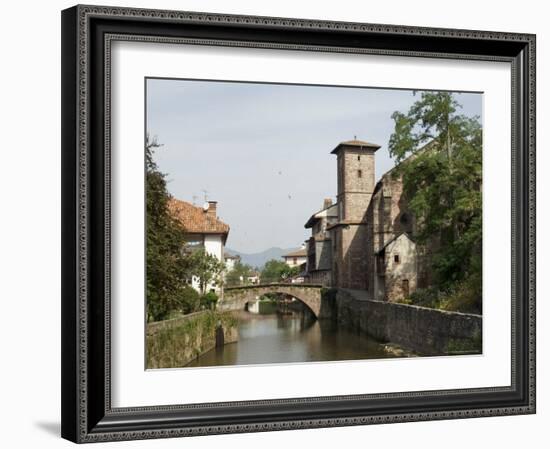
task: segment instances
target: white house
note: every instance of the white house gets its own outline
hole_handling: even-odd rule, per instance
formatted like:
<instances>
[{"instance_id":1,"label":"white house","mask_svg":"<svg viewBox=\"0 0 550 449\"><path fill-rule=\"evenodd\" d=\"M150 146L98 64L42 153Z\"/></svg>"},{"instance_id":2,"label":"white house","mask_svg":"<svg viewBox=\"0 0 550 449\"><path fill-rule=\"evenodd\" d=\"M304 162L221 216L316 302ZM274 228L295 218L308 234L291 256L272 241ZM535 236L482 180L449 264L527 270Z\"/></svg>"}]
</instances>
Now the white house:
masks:
<instances>
[{"instance_id":1,"label":"white house","mask_svg":"<svg viewBox=\"0 0 550 449\"><path fill-rule=\"evenodd\" d=\"M247 284L259 284L260 282L260 273L253 271L247 276L246 280Z\"/></svg>"},{"instance_id":2,"label":"white house","mask_svg":"<svg viewBox=\"0 0 550 449\"><path fill-rule=\"evenodd\" d=\"M200 249L204 249L206 253L213 255L220 261L225 261L224 247L229 233L229 226L218 218L217 213L217 202L213 201L208 201L201 207L196 206L184 201L172 198L168 205L169 210L173 215L181 224L185 230L186 234L186 249L191 251ZM194 276L191 285L198 291L200 290L200 279ZM208 291L214 291L219 294L221 290L220 286L212 284L207 287Z\"/></svg>"},{"instance_id":3,"label":"white house","mask_svg":"<svg viewBox=\"0 0 550 449\"><path fill-rule=\"evenodd\" d=\"M229 272L233 271L238 262L240 262L240 257L241 256L228 254L224 254L225 269L225 273L229 273Z\"/></svg>"},{"instance_id":4,"label":"white house","mask_svg":"<svg viewBox=\"0 0 550 449\"><path fill-rule=\"evenodd\" d=\"M281 256L284 259L285 263L291 267L299 267L307 262L307 251L304 244L300 249L290 252Z\"/></svg>"}]
</instances>

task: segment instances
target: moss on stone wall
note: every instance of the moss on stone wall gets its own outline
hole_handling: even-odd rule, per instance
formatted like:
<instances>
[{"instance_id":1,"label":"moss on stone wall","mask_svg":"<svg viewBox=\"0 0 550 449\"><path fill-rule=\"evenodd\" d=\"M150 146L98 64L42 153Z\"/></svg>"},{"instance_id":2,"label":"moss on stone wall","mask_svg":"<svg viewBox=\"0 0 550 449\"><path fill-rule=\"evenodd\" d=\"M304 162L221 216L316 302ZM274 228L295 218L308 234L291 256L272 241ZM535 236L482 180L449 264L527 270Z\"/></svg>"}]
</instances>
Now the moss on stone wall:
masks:
<instances>
[{"instance_id":1,"label":"moss on stone wall","mask_svg":"<svg viewBox=\"0 0 550 449\"><path fill-rule=\"evenodd\" d=\"M160 322L149 323L147 331L147 343L146 356L148 369L182 367L200 355L214 348L216 343L215 336L217 326L221 323L224 333L225 343L235 342L238 338L237 326L239 321L231 313L206 310L171 320Z\"/></svg>"}]
</instances>

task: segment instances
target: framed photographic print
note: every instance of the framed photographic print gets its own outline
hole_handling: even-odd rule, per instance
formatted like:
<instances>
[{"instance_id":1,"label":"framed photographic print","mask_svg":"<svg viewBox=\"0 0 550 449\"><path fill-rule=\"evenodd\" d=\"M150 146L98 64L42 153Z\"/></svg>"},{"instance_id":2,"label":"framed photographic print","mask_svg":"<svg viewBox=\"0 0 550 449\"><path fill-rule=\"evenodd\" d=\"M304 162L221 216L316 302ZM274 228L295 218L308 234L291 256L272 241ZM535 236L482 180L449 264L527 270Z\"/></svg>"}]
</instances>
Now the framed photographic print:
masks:
<instances>
[{"instance_id":1,"label":"framed photographic print","mask_svg":"<svg viewBox=\"0 0 550 449\"><path fill-rule=\"evenodd\" d=\"M535 413L535 35L92 6L76 6L62 12L62 245L62 436L76 443Z\"/></svg>"}]
</instances>

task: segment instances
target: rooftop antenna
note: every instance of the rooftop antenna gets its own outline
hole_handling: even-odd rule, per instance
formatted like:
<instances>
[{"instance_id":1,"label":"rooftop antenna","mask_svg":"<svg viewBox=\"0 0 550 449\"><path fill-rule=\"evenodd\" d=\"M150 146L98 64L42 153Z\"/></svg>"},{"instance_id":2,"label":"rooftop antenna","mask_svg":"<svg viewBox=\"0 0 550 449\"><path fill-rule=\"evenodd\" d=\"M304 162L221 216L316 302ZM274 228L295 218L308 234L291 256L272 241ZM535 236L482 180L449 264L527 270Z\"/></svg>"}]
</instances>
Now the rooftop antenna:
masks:
<instances>
[{"instance_id":1,"label":"rooftop antenna","mask_svg":"<svg viewBox=\"0 0 550 449\"><path fill-rule=\"evenodd\" d=\"M210 203L209 203L207 198L208 192L206 189L203 189L202 191L204 194L204 202L202 207L203 207L204 212L206 212L208 211L210 207Z\"/></svg>"},{"instance_id":2,"label":"rooftop antenna","mask_svg":"<svg viewBox=\"0 0 550 449\"><path fill-rule=\"evenodd\" d=\"M354 140L357 140L357 136L355 134L354 136Z\"/></svg>"}]
</instances>

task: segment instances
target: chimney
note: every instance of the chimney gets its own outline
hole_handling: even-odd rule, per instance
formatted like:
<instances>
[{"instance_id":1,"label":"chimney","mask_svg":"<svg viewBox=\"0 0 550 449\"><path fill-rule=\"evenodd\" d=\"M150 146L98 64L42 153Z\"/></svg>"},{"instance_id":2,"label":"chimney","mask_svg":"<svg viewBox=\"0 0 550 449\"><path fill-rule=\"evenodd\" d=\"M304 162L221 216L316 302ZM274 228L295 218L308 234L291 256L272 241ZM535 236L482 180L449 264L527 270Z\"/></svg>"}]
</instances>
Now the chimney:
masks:
<instances>
[{"instance_id":1,"label":"chimney","mask_svg":"<svg viewBox=\"0 0 550 449\"><path fill-rule=\"evenodd\" d=\"M209 208L208 206L207 212L208 216L210 216L214 218L217 218L217 201L208 201Z\"/></svg>"},{"instance_id":2,"label":"chimney","mask_svg":"<svg viewBox=\"0 0 550 449\"><path fill-rule=\"evenodd\" d=\"M325 209L329 208L332 204L332 199L330 198L325 198L323 204L323 209Z\"/></svg>"}]
</instances>

